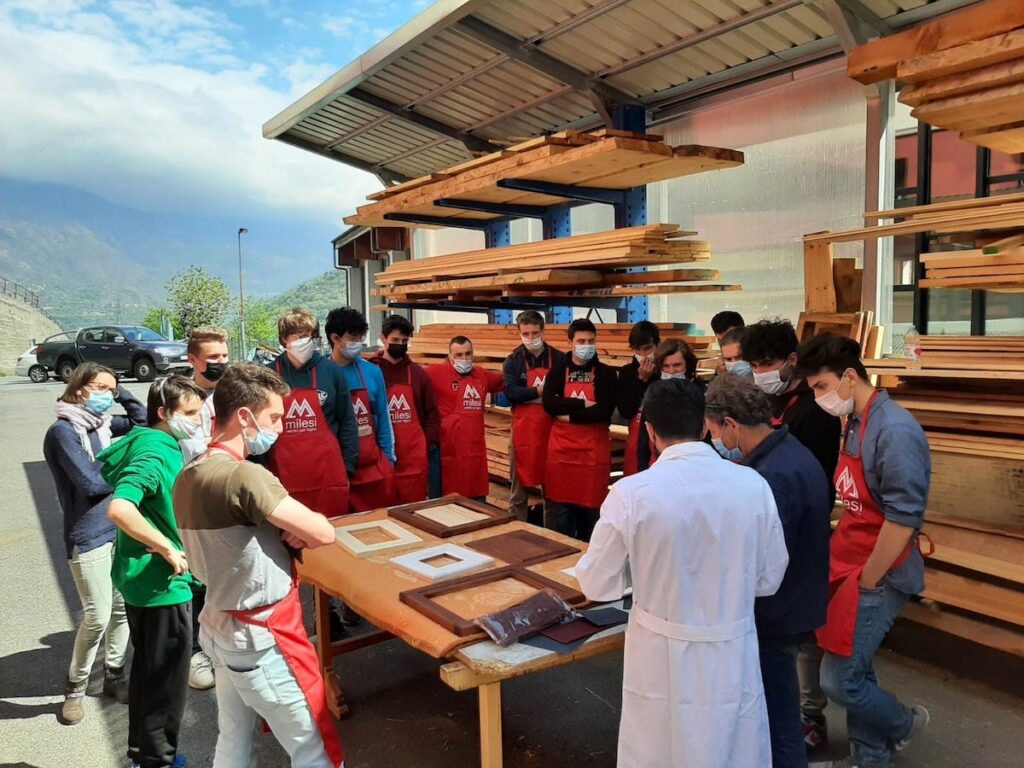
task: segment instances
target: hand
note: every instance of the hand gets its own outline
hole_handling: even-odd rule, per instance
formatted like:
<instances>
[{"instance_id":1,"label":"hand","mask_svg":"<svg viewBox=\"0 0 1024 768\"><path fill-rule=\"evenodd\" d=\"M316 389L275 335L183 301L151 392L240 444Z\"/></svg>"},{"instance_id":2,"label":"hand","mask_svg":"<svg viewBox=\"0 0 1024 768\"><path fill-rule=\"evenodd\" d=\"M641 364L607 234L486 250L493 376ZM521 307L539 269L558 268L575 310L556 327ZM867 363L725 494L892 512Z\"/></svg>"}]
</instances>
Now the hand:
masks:
<instances>
[{"instance_id":1,"label":"hand","mask_svg":"<svg viewBox=\"0 0 1024 768\"><path fill-rule=\"evenodd\" d=\"M715 370L717 375L723 375L727 370L725 363L724 358L719 358L716 363Z\"/></svg>"},{"instance_id":2,"label":"hand","mask_svg":"<svg viewBox=\"0 0 1024 768\"><path fill-rule=\"evenodd\" d=\"M638 375L641 380L648 382L655 372L654 362L652 357L646 357L639 363Z\"/></svg>"},{"instance_id":3,"label":"hand","mask_svg":"<svg viewBox=\"0 0 1024 768\"><path fill-rule=\"evenodd\" d=\"M597 404L596 401L585 399L584 401L586 409L594 406Z\"/></svg>"},{"instance_id":4,"label":"hand","mask_svg":"<svg viewBox=\"0 0 1024 768\"><path fill-rule=\"evenodd\" d=\"M306 542L295 534L286 531L282 531L281 535L282 541L292 549L301 550L307 547Z\"/></svg>"},{"instance_id":5,"label":"hand","mask_svg":"<svg viewBox=\"0 0 1024 768\"><path fill-rule=\"evenodd\" d=\"M869 582L862 573L859 582L860 587L867 590L875 590L878 586L878 582Z\"/></svg>"},{"instance_id":6,"label":"hand","mask_svg":"<svg viewBox=\"0 0 1024 768\"><path fill-rule=\"evenodd\" d=\"M153 553L160 554L171 567L174 575L179 576L189 571L188 564L185 554L173 548L169 544L166 550L158 550L150 549L149 551Z\"/></svg>"}]
</instances>

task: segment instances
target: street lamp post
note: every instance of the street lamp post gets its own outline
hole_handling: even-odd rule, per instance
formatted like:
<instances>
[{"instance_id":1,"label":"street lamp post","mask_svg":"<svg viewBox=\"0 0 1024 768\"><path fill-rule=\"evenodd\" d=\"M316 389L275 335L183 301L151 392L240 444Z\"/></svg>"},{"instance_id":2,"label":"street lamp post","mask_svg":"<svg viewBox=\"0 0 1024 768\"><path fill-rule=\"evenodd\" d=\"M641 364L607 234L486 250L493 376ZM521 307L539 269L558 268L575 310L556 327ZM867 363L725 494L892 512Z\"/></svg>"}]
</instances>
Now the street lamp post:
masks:
<instances>
[{"instance_id":1,"label":"street lamp post","mask_svg":"<svg viewBox=\"0 0 1024 768\"><path fill-rule=\"evenodd\" d=\"M238 237L238 258L239 280L240 323L240 329L242 353L243 360L246 360L247 348L245 328L244 301L242 263L242 258L241 237L248 232L247 228L239 228L237 233Z\"/></svg>"}]
</instances>

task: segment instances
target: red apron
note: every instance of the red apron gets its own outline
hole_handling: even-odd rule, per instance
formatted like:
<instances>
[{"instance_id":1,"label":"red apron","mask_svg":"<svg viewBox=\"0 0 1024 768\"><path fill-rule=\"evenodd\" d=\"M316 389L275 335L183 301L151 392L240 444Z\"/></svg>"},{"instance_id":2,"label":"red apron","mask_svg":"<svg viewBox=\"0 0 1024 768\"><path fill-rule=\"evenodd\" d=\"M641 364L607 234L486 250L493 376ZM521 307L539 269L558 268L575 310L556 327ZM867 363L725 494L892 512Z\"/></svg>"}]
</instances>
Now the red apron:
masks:
<instances>
[{"instance_id":1,"label":"red apron","mask_svg":"<svg viewBox=\"0 0 1024 768\"><path fill-rule=\"evenodd\" d=\"M395 505L395 495L394 484L395 472L390 460L380 448L375 431L373 413L368 390L362 373L359 368L359 360L355 360L350 364L355 365L362 388L351 391L352 404L356 419L359 438L359 457L356 470L350 484L350 507L352 512L360 512Z\"/></svg>"},{"instance_id":2,"label":"red apron","mask_svg":"<svg viewBox=\"0 0 1024 768\"><path fill-rule=\"evenodd\" d=\"M553 419L544 409L541 403L519 403L513 409L512 438L516 473L522 485L528 487L540 487L544 482L546 452ZM534 387L544 383L551 366L551 351L549 347L546 367L529 368L529 359L524 351L523 355L526 368L526 386Z\"/></svg>"},{"instance_id":3,"label":"red apron","mask_svg":"<svg viewBox=\"0 0 1024 768\"><path fill-rule=\"evenodd\" d=\"M343 749L327 705L325 684L320 672L317 654L307 635L304 627L297 580L295 580L287 596L271 607L269 616L263 619L255 619L255 615L268 611L264 606L247 611L232 611L233 616L242 622L269 630L275 641L278 649L303 692L315 725L322 738L324 749L334 768L340 768L344 762Z\"/></svg>"},{"instance_id":4,"label":"red apron","mask_svg":"<svg viewBox=\"0 0 1024 768\"><path fill-rule=\"evenodd\" d=\"M328 426L321 406L317 382L317 374L315 366L311 371L312 388L293 388L284 401L284 429L268 455L267 466L279 479L291 496L313 510L330 517L349 513L349 485L347 471L337 438ZM281 369L279 361L274 367L280 375Z\"/></svg>"},{"instance_id":5,"label":"red apron","mask_svg":"<svg viewBox=\"0 0 1024 768\"><path fill-rule=\"evenodd\" d=\"M406 366L407 378L406 383L393 385L388 388L388 398L389 412L394 434L396 461L395 472L396 504L404 504L426 500L428 493L428 463L426 438L420 423L412 385L411 364Z\"/></svg>"},{"instance_id":6,"label":"red apron","mask_svg":"<svg viewBox=\"0 0 1024 768\"><path fill-rule=\"evenodd\" d=\"M849 657L853 651L853 642L859 603L861 574L873 550L885 519L867 486L862 458L863 443L874 398L867 405L859 433L859 449L855 458L842 449L834 478L838 497L846 511L831 538L830 547L829 600L826 625L817 630L818 643L823 649L840 656ZM896 568L903 564L909 556L912 548L918 546L916 536L890 568Z\"/></svg>"},{"instance_id":7,"label":"red apron","mask_svg":"<svg viewBox=\"0 0 1024 768\"><path fill-rule=\"evenodd\" d=\"M587 424L575 424L558 419L553 422L547 450L544 490L546 498L591 509L599 508L607 495L610 470L610 441L607 423ZM594 368L589 382L569 382L567 367L564 396L596 401L594 380L597 372Z\"/></svg>"},{"instance_id":8,"label":"red apron","mask_svg":"<svg viewBox=\"0 0 1024 768\"><path fill-rule=\"evenodd\" d=\"M771 418L771 427L778 428L783 425L785 417L788 413L795 405L799 400L800 395L794 394L787 403L779 416Z\"/></svg>"},{"instance_id":9,"label":"red apron","mask_svg":"<svg viewBox=\"0 0 1024 768\"><path fill-rule=\"evenodd\" d=\"M485 380L472 375L457 375L449 363L450 384L457 403L452 412L442 417L440 446L443 494L457 493L471 498L486 496L489 490L489 483L484 420L484 398L487 393Z\"/></svg>"}]
</instances>

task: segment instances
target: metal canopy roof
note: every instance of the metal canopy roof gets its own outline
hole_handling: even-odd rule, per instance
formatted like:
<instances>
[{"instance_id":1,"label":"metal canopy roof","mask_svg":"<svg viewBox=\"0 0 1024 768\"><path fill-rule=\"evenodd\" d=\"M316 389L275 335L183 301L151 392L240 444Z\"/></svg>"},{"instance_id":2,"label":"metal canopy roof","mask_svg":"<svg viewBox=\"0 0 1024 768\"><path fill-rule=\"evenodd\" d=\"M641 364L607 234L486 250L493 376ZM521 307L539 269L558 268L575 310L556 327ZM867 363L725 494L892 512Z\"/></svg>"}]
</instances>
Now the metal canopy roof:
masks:
<instances>
[{"instance_id":1,"label":"metal canopy roof","mask_svg":"<svg viewBox=\"0 0 1024 768\"><path fill-rule=\"evenodd\" d=\"M376 174L385 184L425 175L526 138L563 129L610 124L610 110L619 105L643 105L652 120L695 97L791 70L833 56L870 35L886 34L978 0L440 0L262 126L264 135Z\"/></svg>"}]
</instances>

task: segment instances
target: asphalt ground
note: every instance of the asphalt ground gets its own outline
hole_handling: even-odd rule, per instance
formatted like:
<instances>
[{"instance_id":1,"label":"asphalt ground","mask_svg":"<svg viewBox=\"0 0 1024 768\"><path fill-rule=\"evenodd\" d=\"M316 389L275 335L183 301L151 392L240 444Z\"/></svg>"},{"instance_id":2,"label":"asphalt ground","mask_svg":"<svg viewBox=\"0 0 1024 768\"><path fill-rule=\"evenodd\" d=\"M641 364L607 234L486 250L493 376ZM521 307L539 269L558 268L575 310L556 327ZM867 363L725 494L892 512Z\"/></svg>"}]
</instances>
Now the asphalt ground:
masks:
<instances>
[{"instance_id":1,"label":"asphalt ground","mask_svg":"<svg viewBox=\"0 0 1024 768\"><path fill-rule=\"evenodd\" d=\"M62 385L5 377L0 383L0 766L63 768L70 766L126 766L127 708L99 697L102 663L97 661L84 721L70 728L57 721L80 605L64 555L61 514L42 452L42 440ZM1024 668L1017 660L905 626L894 631L891 645L878 655L878 674L883 683L908 703L923 703L933 715L930 729L896 761L897 768L1019 768L1024 765ZM338 725L350 768L460 768L478 765L477 703L474 692L456 693L439 681L439 662L395 640L358 651L339 660L337 666L353 715ZM503 686L505 764L511 768L609 767L614 765L621 697L622 656L616 653L507 682ZM192 766L210 767L217 733L215 693L189 690L180 747ZM289 760L269 734L260 738L259 765L263 768L285 768ZM823 756L842 757L846 749L843 712L830 707L831 746ZM130 383L128 387L143 399L148 386Z\"/></svg>"}]
</instances>

